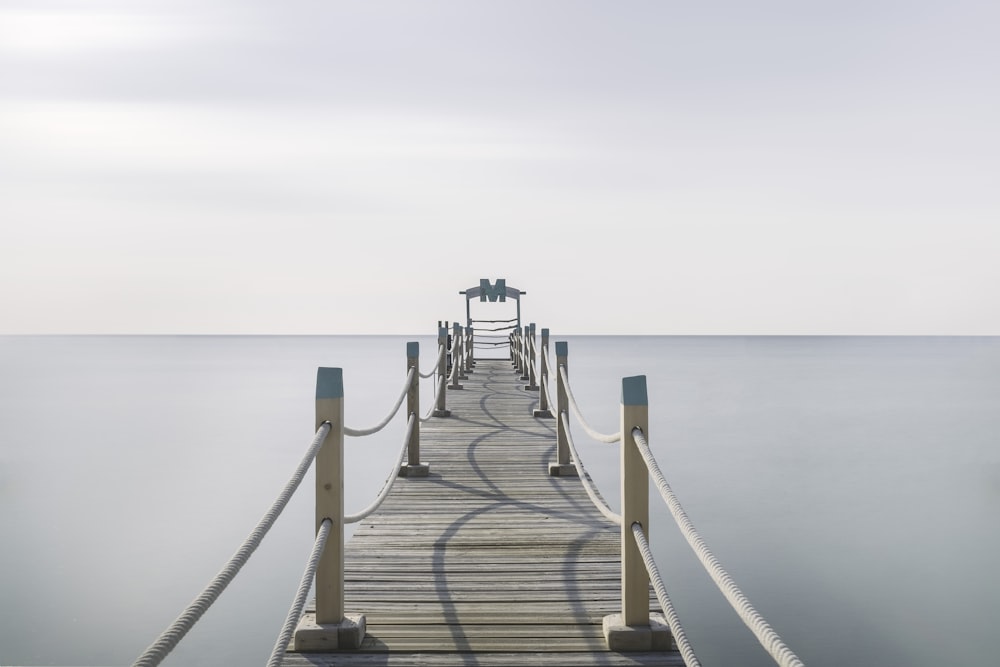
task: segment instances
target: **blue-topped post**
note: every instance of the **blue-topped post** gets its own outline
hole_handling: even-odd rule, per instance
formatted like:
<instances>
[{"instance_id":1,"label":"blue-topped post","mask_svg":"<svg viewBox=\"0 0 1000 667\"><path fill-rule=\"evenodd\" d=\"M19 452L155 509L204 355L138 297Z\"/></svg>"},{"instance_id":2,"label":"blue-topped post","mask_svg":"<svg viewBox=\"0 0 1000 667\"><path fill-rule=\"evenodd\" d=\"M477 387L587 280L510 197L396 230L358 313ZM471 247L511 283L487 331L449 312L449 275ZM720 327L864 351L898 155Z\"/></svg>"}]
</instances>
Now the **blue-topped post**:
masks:
<instances>
[{"instance_id":1,"label":"blue-topped post","mask_svg":"<svg viewBox=\"0 0 1000 667\"><path fill-rule=\"evenodd\" d=\"M561 369L566 369L568 378L568 343L564 341L555 342L556 357L557 387L557 460L549 465L549 475L554 476L579 476L575 465L571 461L566 425L569 415L569 407L568 394Z\"/></svg>"},{"instance_id":2,"label":"blue-topped post","mask_svg":"<svg viewBox=\"0 0 1000 667\"><path fill-rule=\"evenodd\" d=\"M436 381L438 384L435 407L433 414L436 417L446 417L450 416L450 411L446 409L447 356L447 328L441 326L439 321L438 336L438 350L440 355L438 364ZM440 354L443 347L444 349L444 354Z\"/></svg>"},{"instance_id":3,"label":"blue-topped post","mask_svg":"<svg viewBox=\"0 0 1000 667\"><path fill-rule=\"evenodd\" d=\"M400 475L406 477L426 477L429 473L429 465L420 462L420 400L419 383L420 379L419 368L419 342L408 342L406 347L407 359L407 374L413 368L413 376L407 394L407 417L413 416L414 424L409 436L407 448L407 461L400 469Z\"/></svg>"},{"instance_id":4,"label":"blue-topped post","mask_svg":"<svg viewBox=\"0 0 1000 667\"><path fill-rule=\"evenodd\" d=\"M548 328L541 328L541 339L542 353L540 356L540 377L539 408L534 411L533 415L536 417L544 417L551 418L552 414L549 406L548 395L549 381L548 383L549 374L548 363L549 335L550 333Z\"/></svg>"},{"instance_id":5,"label":"blue-topped post","mask_svg":"<svg viewBox=\"0 0 1000 667\"><path fill-rule=\"evenodd\" d=\"M530 391L537 391L539 388L537 382L536 369L536 328L533 322L527 328L528 334L527 343L528 368L527 372L529 384L525 385L524 389Z\"/></svg>"},{"instance_id":6,"label":"blue-topped post","mask_svg":"<svg viewBox=\"0 0 1000 667\"><path fill-rule=\"evenodd\" d=\"M648 402L646 377L642 375L622 378L620 421L621 435L620 459L621 483L621 579L622 601L621 613L607 616L603 619L603 630L610 650L631 651L669 650L671 639L669 629L661 615L652 619L649 610L649 578L641 553L632 531L633 524L639 523L649 538L648 501L649 489L647 468L632 432L638 428L648 440Z\"/></svg>"},{"instance_id":7,"label":"blue-topped post","mask_svg":"<svg viewBox=\"0 0 1000 667\"><path fill-rule=\"evenodd\" d=\"M344 469L343 445L344 439L344 396L342 368L321 368L317 371L315 425L317 430L325 423L330 423L330 429L317 454L315 461L315 478L316 500L315 526L317 533L325 520L331 520L331 529L316 571L315 583L316 595L316 614L305 614L296 629L294 641L294 651L322 651L360 647L365 634L366 623L363 615L344 615L344 523L343 519L344 493L343 473Z\"/></svg>"}]
</instances>

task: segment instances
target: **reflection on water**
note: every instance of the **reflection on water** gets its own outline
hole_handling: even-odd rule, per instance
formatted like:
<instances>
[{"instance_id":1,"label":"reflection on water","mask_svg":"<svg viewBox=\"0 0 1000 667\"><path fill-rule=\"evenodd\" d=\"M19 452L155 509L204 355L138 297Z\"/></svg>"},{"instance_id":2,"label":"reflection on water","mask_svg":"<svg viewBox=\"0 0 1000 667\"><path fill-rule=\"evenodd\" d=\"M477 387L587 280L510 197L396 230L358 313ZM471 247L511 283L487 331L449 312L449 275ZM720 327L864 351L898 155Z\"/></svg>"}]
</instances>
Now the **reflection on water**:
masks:
<instances>
[{"instance_id":1,"label":"reflection on water","mask_svg":"<svg viewBox=\"0 0 1000 667\"><path fill-rule=\"evenodd\" d=\"M776 338L628 337L568 337L573 391L596 429L617 431L620 377L645 373L651 402L650 440L662 468L701 534L759 611L809 666L990 664L998 585L988 572L1000 556L995 517L1000 509L1000 340L992 338ZM120 665L132 662L212 578L249 533L289 477L312 437L314 369L320 365L344 367L347 423L359 428L378 422L393 404L405 373L404 337L0 337L0 606L0 665ZM312 542L311 474L251 561L164 664L197 665L253 664L265 661L289 606ZM705 665L772 665L708 579L657 497L652 498L652 547L694 647ZM347 510L360 509L379 487L398 448L402 420L373 437L347 441ZM593 477L612 506L618 506L616 447L588 441L581 430L577 444ZM437 344L431 336L419 338L425 369Z\"/></svg>"}]
</instances>

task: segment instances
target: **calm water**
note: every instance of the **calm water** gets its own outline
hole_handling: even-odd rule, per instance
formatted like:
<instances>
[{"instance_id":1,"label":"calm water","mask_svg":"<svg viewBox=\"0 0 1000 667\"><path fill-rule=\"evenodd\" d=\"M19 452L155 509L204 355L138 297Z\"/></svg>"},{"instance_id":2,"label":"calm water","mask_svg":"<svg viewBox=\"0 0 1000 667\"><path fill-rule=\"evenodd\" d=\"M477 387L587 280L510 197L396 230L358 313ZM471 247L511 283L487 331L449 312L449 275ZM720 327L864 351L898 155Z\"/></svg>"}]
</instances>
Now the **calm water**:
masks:
<instances>
[{"instance_id":1,"label":"calm water","mask_svg":"<svg viewBox=\"0 0 1000 667\"><path fill-rule=\"evenodd\" d=\"M595 428L616 431L621 376L647 374L651 407L650 440L664 473L712 550L764 617L810 667L996 665L993 640L998 624L1000 529L1000 338L567 337L573 390ZM128 665L164 630L230 557L284 485L312 438L315 368L322 365L344 367L347 425L361 428L380 421L395 399L405 373L405 337L0 337L0 665ZM311 474L250 562L164 665L264 664L287 611L312 543ZM701 569L657 495L651 501L655 555L690 638L705 666L773 665ZM349 511L365 506L384 478L402 437L401 420L374 437L348 440L346 494ZM614 446L591 442L576 428L581 455L606 498L617 507L617 455ZM434 338L420 338L424 369L433 358Z\"/></svg>"}]
</instances>

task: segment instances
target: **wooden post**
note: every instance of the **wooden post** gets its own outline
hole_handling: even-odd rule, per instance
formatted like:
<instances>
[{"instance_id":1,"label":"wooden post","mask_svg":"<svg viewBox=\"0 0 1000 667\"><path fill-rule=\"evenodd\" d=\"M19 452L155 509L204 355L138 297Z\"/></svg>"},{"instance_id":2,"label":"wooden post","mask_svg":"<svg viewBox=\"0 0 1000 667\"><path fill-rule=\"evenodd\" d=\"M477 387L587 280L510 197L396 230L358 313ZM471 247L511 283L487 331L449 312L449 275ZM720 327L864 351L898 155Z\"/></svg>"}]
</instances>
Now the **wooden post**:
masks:
<instances>
[{"instance_id":1,"label":"wooden post","mask_svg":"<svg viewBox=\"0 0 1000 667\"><path fill-rule=\"evenodd\" d=\"M465 353L465 342L463 329L460 324L456 322L453 326L455 349L453 356L453 364L458 364L458 371L456 376L456 380L463 380L469 378L465 373L465 363L464 359Z\"/></svg>"},{"instance_id":2,"label":"wooden post","mask_svg":"<svg viewBox=\"0 0 1000 667\"><path fill-rule=\"evenodd\" d=\"M669 650L671 642L670 630L662 617L651 617L649 610L649 577L632 530L633 523L641 525L648 538L649 534L648 502L649 490L649 474L632 432L636 428L640 429L648 441L648 401L645 375L622 378L620 422L621 433L620 462L621 486L621 580L622 600L621 613L604 617L603 628L610 650L628 651Z\"/></svg>"},{"instance_id":3,"label":"wooden post","mask_svg":"<svg viewBox=\"0 0 1000 667\"><path fill-rule=\"evenodd\" d=\"M464 389L459 380L468 378L462 374L462 364L459 352L459 348L461 344L460 335L460 324L454 323L452 330L452 346L451 365L455 373L453 383L447 387L450 389L457 390Z\"/></svg>"},{"instance_id":4,"label":"wooden post","mask_svg":"<svg viewBox=\"0 0 1000 667\"><path fill-rule=\"evenodd\" d=\"M446 409L447 358L447 350L442 354L438 363L437 375L435 380L438 384L435 408L432 416L439 417L446 417L450 416L450 411ZM438 331L438 350L443 346L447 348L447 329L443 327L439 326Z\"/></svg>"},{"instance_id":5,"label":"wooden post","mask_svg":"<svg viewBox=\"0 0 1000 667\"><path fill-rule=\"evenodd\" d=\"M537 391L539 388L537 384L536 371L536 343L535 324L531 323L528 327L527 348L528 367L527 372L529 384L525 385L524 389L530 391Z\"/></svg>"},{"instance_id":6,"label":"wooden post","mask_svg":"<svg viewBox=\"0 0 1000 667\"><path fill-rule=\"evenodd\" d=\"M472 327L465 327L464 345L465 355L464 354L465 371L469 373L473 372L473 340Z\"/></svg>"},{"instance_id":7,"label":"wooden post","mask_svg":"<svg viewBox=\"0 0 1000 667\"><path fill-rule=\"evenodd\" d=\"M531 345L528 341L528 326L525 324L524 331L524 337L521 343L521 380L528 380L528 349Z\"/></svg>"},{"instance_id":8,"label":"wooden post","mask_svg":"<svg viewBox=\"0 0 1000 667\"><path fill-rule=\"evenodd\" d=\"M536 417L544 417L551 418L552 416L548 401L548 386L549 370L547 361L549 346L549 328L541 328L541 335L542 354L540 356L540 374L541 378L539 396L539 408L534 411L533 415Z\"/></svg>"},{"instance_id":9,"label":"wooden post","mask_svg":"<svg viewBox=\"0 0 1000 667\"><path fill-rule=\"evenodd\" d=\"M320 651L359 647L365 635L365 617L361 615L346 616L344 612L344 528L343 515L344 487L343 483L344 399L342 368L321 368L317 371L315 423L317 430L325 422L330 422L330 430L317 454L315 462L315 478L316 500L315 526L317 533L323 521L328 519L333 523L316 572L316 613L304 615L295 633L295 651Z\"/></svg>"},{"instance_id":10,"label":"wooden post","mask_svg":"<svg viewBox=\"0 0 1000 667\"><path fill-rule=\"evenodd\" d=\"M632 433L634 428L640 428L648 440L648 403L645 376L623 377L621 400L621 479L622 537L622 613L625 625L648 625L649 613L649 578L631 530L632 524L638 522L648 531L648 472Z\"/></svg>"},{"instance_id":11,"label":"wooden post","mask_svg":"<svg viewBox=\"0 0 1000 667\"><path fill-rule=\"evenodd\" d=\"M429 473L429 466L420 462L420 425L419 372L419 342L407 342L407 373L414 368L414 375L407 393L407 416L413 415L416 419L408 441L407 452L407 463L400 467L400 475L407 477L426 477Z\"/></svg>"},{"instance_id":12,"label":"wooden post","mask_svg":"<svg viewBox=\"0 0 1000 667\"><path fill-rule=\"evenodd\" d=\"M474 353L475 348L474 345L474 328L471 326L468 327L469 351L468 355L469 361L469 367L471 373L472 369L473 371L476 364Z\"/></svg>"},{"instance_id":13,"label":"wooden post","mask_svg":"<svg viewBox=\"0 0 1000 667\"><path fill-rule=\"evenodd\" d=\"M317 570L316 600L317 620L318 624L339 623L344 615L343 588L343 548L344 542L343 505L343 452L344 398L341 368L318 368L315 421L317 430L324 422L331 422L330 431L316 458L316 531L326 517L333 521L327 544Z\"/></svg>"},{"instance_id":14,"label":"wooden post","mask_svg":"<svg viewBox=\"0 0 1000 667\"><path fill-rule=\"evenodd\" d=\"M560 367L566 367L568 377L568 342L555 342L557 361L556 367L557 379L557 460L549 465L549 475L554 476L579 476L575 465L571 461L568 440L568 435L564 424L563 415L569 415L569 408L568 395L565 384L559 371Z\"/></svg>"},{"instance_id":15,"label":"wooden post","mask_svg":"<svg viewBox=\"0 0 1000 667\"><path fill-rule=\"evenodd\" d=\"M511 351L512 365L516 371L520 371L519 365L520 361L519 342L519 328L514 328L511 334Z\"/></svg>"}]
</instances>

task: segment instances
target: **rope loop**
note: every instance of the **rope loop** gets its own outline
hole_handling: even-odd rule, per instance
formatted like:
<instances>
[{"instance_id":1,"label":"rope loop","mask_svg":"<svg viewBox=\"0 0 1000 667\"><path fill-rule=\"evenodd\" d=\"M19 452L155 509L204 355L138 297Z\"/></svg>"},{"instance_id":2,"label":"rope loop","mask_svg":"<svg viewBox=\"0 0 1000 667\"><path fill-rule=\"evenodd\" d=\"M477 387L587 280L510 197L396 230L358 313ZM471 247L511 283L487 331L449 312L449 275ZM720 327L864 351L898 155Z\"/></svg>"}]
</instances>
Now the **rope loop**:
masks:
<instances>
[{"instance_id":1,"label":"rope loop","mask_svg":"<svg viewBox=\"0 0 1000 667\"><path fill-rule=\"evenodd\" d=\"M558 370L563 381L570 407L573 413L590 437L598 441L606 443L614 443L621 440L621 431L611 434L602 434L591 427L585 420L573 394L569 381L565 365L559 365Z\"/></svg>"},{"instance_id":2,"label":"rope loop","mask_svg":"<svg viewBox=\"0 0 1000 667\"><path fill-rule=\"evenodd\" d=\"M445 345L440 345L438 349L438 355L433 364L432 370L425 374L421 373L419 374L421 378L429 378L436 374L439 365L441 360L445 353Z\"/></svg>"},{"instance_id":3,"label":"rope loop","mask_svg":"<svg viewBox=\"0 0 1000 667\"><path fill-rule=\"evenodd\" d=\"M355 429L344 426L344 434L348 436L357 437L370 435L380 431L394 418L407 395L413 381L416 367L411 367L407 374L403 389L393 408L387 416L378 425L365 429Z\"/></svg>"},{"instance_id":4,"label":"rope loop","mask_svg":"<svg viewBox=\"0 0 1000 667\"><path fill-rule=\"evenodd\" d=\"M394 466L386 480L379 494L369 506L357 513L349 515L344 515L344 524L359 522L377 510L388 495L394 483L399 476L399 472L404 456L407 451L410 437L414 429L417 418L415 414L411 413L408 418L407 427L403 440L403 444Z\"/></svg>"},{"instance_id":5,"label":"rope loop","mask_svg":"<svg viewBox=\"0 0 1000 667\"><path fill-rule=\"evenodd\" d=\"M562 421L567 437L567 441L572 457L573 462L577 469L579 478L588 496L596 508L607 518L618 526L622 526L622 516L612 511L595 487L578 454L570 430L568 415L563 412L558 415Z\"/></svg>"}]
</instances>

